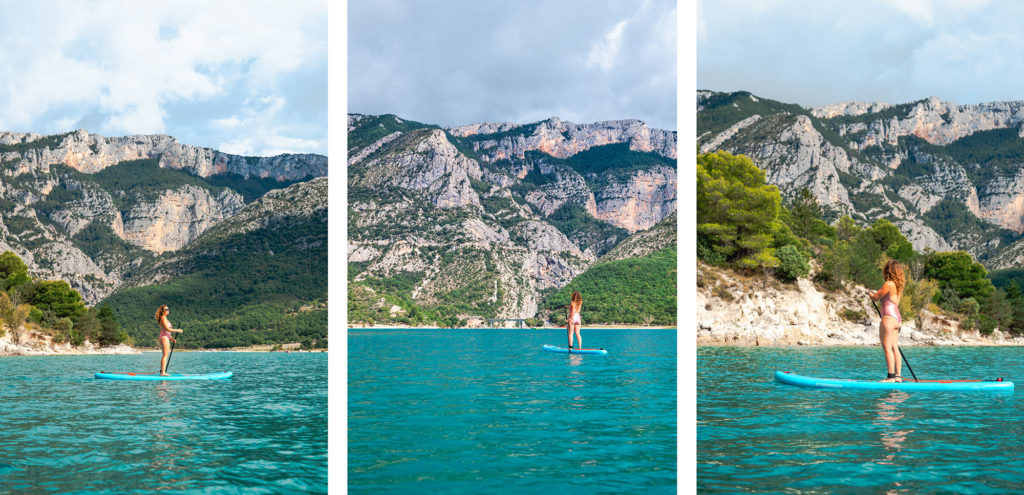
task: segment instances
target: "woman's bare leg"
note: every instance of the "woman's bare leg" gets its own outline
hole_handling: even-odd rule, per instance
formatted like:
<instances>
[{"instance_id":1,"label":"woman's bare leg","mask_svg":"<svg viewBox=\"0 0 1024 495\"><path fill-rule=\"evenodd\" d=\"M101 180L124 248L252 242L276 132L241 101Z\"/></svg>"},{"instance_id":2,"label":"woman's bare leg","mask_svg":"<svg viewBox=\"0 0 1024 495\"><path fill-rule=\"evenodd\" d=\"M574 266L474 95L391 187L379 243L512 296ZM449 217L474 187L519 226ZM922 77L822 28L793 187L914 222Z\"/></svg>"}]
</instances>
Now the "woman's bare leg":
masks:
<instances>
[{"instance_id":1,"label":"woman's bare leg","mask_svg":"<svg viewBox=\"0 0 1024 495\"><path fill-rule=\"evenodd\" d=\"M579 348L581 349L583 348L581 335L580 334L580 325L578 324L572 324L573 331L574 331Z\"/></svg>"},{"instance_id":2,"label":"woman's bare leg","mask_svg":"<svg viewBox=\"0 0 1024 495\"><path fill-rule=\"evenodd\" d=\"M899 327L898 323L893 317L882 317L880 324L880 338L885 356L887 371L890 374L900 374L901 364L898 348L898 335L897 330ZM896 381L892 377L883 381Z\"/></svg>"},{"instance_id":3,"label":"woman's bare leg","mask_svg":"<svg viewBox=\"0 0 1024 495\"><path fill-rule=\"evenodd\" d=\"M891 317L887 321L888 325L888 331L891 336L890 340L892 348L892 352L894 359L894 372L897 376L901 376L902 364L902 356L898 347L898 339L901 322Z\"/></svg>"},{"instance_id":4,"label":"woman's bare leg","mask_svg":"<svg viewBox=\"0 0 1024 495\"><path fill-rule=\"evenodd\" d=\"M170 349L169 339L165 338L160 338L160 340L162 351L162 355L160 369L160 376L167 376L166 367Z\"/></svg>"}]
</instances>

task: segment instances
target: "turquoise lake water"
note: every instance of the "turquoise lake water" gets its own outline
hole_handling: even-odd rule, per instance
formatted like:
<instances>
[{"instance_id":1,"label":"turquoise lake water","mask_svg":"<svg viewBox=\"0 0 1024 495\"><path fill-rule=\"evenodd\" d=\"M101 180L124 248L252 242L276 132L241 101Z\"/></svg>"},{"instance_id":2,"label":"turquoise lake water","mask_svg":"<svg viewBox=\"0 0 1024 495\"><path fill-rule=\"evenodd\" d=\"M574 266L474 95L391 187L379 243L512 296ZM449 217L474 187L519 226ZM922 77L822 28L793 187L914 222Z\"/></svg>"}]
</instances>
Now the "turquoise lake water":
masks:
<instances>
[{"instance_id":1,"label":"turquoise lake water","mask_svg":"<svg viewBox=\"0 0 1024 495\"><path fill-rule=\"evenodd\" d=\"M774 371L781 370L811 376L881 380L886 374L881 348L759 348L699 347L697 352L697 488L703 492L755 493L1018 493L1024 490L1024 351L1018 347L906 347L902 349L919 379L1003 379L1014 381L1017 393L965 392L917 392L807 389L774 382ZM904 366L903 376L912 375Z\"/></svg>"},{"instance_id":2,"label":"turquoise lake water","mask_svg":"<svg viewBox=\"0 0 1024 495\"><path fill-rule=\"evenodd\" d=\"M92 356L0 357L0 493L202 493L206 494L327 493L327 353L226 353L174 352L169 370L180 374L233 370L233 379L206 381L139 382L94 379L95 371L151 371L159 369L159 354Z\"/></svg>"},{"instance_id":3,"label":"turquoise lake water","mask_svg":"<svg viewBox=\"0 0 1024 495\"><path fill-rule=\"evenodd\" d=\"M562 493L611 494L676 493L676 330L587 330L582 331L585 347L604 347L610 355L567 355L542 351L543 344L565 345L565 330L348 330L348 480L350 493Z\"/></svg>"}]
</instances>

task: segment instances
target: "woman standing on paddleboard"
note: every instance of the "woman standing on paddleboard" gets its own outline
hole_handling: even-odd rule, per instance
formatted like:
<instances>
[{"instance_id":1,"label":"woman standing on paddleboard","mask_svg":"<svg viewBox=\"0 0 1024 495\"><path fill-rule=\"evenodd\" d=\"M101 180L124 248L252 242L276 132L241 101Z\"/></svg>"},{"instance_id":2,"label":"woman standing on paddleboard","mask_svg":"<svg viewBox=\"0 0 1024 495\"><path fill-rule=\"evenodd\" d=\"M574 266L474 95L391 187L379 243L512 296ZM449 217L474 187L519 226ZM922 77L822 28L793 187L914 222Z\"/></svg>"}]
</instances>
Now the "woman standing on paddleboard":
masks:
<instances>
[{"instance_id":1,"label":"woman standing on paddleboard","mask_svg":"<svg viewBox=\"0 0 1024 495\"><path fill-rule=\"evenodd\" d=\"M901 357L898 347L898 333L902 325L902 320L898 306L904 289L905 279L903 270L899 263L891 259L883 268L884 284L878 291L870 295L872 300L881 302L880 340L885 356L887 371L885 382L902 382L901 371L902 366Z\"/></svg>"},{"instance_id":2,"label":"woman standing on paddleboard","mask_svg":"<svg viewBox=\"0 0 1024 495\"><path fill-rule=\"evenodd\" d=\"M161 305L156 312L155 317L161 330L159 337L162 353L160 369L160 376L169 376L166 372L167 364L171 347L170 341L176 341L171 334L173 332L181 333L182 329L173 329L166 316L169 312L167 305Z\"/></svg>"},{"instance_id":3,"label":"woman standing on paddleboard","mask_svg":"<svg viewBox=\"0 0 1024 495\"><path fill-rule=\"evenodd\" d=\"M572 349L573 337L574 333L579 346L578 349L582 349L582 340L580 334L580 328L581 322L580 313L582 305L582 297L578 291L574 291L571 296L571 301L569 307L569 315L567 321L567 328L569 344L569 348Z\"/></svg>"}]
</instances>

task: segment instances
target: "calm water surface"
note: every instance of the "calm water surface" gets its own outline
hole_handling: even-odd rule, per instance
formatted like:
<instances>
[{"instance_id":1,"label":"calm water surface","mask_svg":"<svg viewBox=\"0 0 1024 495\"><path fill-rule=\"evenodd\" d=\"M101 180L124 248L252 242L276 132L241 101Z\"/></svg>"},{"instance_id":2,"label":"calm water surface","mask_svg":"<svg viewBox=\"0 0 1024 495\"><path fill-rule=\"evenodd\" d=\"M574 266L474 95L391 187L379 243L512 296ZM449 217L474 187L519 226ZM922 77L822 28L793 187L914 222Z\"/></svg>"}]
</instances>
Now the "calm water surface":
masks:
<instances>
[{"instance_id":1,"label":"calm water surface","mask_svg":"<svg viewBox=\"0 0 1024 495\"><path fill-rule=\"evenodd\" d=\"M698 489L703 492L845 493L1024 493L1024 409L1020 397L1024 392L1024 352L1021 348L907 347L903 349L918 378L1007 379L1015 382L1017 393L965 392L915 392L806 389L773 382L776 369L811 376L881 380L885 373L881 348L756 348L698 347L697 448Z\"/></svg>"},{"instance_id":2,"label":"calm water surface","mask_svg":"<svg viewBox=\"0 0 1024 495\"><path fill-rule=\"evenodd\" d=\"M565 345L565 330L349 330L348 439L349 493L570 493L675 493L676 477L676 330L591 330L583 329L585 347L608 348L609 356L556 354L541 350L543 344Z\"/></svg>"},{"instance_id":3,"label":"calm water surface","mask_svg":"<svg viewBox=\"0 0 1024 495\"><path fill-rule=\"evenodd\" d=\"M232 370L233 379L206 381L140 382L93 379L96 371L151 371L159 368L159 354L95 356L0 357L0 493L259 493L325 493L327 488L327 353L223 353L175 352L170 365L171 372L196 373Z\"/></svg>"}]
</instances>

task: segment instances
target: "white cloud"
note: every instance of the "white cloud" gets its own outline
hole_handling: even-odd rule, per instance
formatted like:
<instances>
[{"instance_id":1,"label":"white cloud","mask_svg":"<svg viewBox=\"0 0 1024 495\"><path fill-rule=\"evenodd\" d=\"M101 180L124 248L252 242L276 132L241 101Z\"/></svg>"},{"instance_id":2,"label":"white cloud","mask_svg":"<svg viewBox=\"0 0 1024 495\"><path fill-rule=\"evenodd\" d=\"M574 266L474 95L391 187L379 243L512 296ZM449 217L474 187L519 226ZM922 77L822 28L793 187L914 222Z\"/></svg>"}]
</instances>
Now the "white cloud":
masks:
<instances>
[{"instance_id":1,"label":"white cloud","mask_svg":"<svg viewBox=\"0 0 1024 495\"><path fill-rule=\"evenodd\" d=\"M1024 4L1016 2L923 1L874 0L866 4L854 2L753 2L729 0L700 0L698 28L703 34L698 38L697 75L699 88L726 91L746 90L767 98L806 105L816 105L849 101L876 101L903 103L931 96L961 104L1024 98L1012 81L1024 79L1024 59L1019 56L1023 46L1018 19L1024 18Z\"/></svg>"},{"instance_id":2,"label":"white cloud","mask_svg":"<svg viewBox=\"0 0 1024 495\"><path fill-rule=\"evenodd\" d=\"M369 114L394 113L412 120L441 125L457 125L486 121L528 122L555 116L580 123L637 117L658 128L674 129L676 124L676 24L672 18L676 0L649 0L642 2L623 2L615 0L524 0L513 2L480 2L476 0L451 0L443 2L352 0L348 10L348 111Z\"/></svg>"},{"instance_id":3,"label":"white cloud","mask_svg":"<svg viewBox=\"0 0 1024 495\"><path fill-rule=\"evenodd\" d=\"M883 3L889 7L896 10L909 18L927 26L933 25L933 2L929 0L885 0Z\"/></svg>"},{"instance_id":4,"label":"white cloud","mask_svg":"<svg viewBox=\"0 0 1024 495\"><path fill-rule=\"evenodd\" d=\"M587 65L592 67L597 66L606 72L612 69L621 48L623 31L626 26L627 21L621 21L614 26L605 36L604 38L593 45L587 59Z\"/></svg>"},{"instance_id":5,"label":"white cloud","mask_svg":"<svg viewBox=\"0 0 1024 495\"><path fill-rule=\"evenodd\" d=\"M278 111L287 106L295 93L304 96L302 84L326 88L324 81L284 80L295 71L321 64L326 79L326 1L288 2L260 1L165 1L141 3L123 0L86 3L73 1L19 4L17 9L6 9L0 23L0 73L4 73L4 84L0 86L0 130L53 132L86 118L96 127L88 130L110 135L156 132L187 134L197 127L207 127L218 132L230 132L244 126L231 126L224 113L243 112L244 95L260 95ZM325 121L314 137L326 152L326 125ZM292 112L288 119L312 119ZM183 105L189 108L187 117L179 114ZM213 146L214 142L193 144ZM221 141L233 140L223 135Z\"/></svg>"},{"instance_id":6,"label":"white cloud","mask_svg":"<svg viewBox=\"0 0 1024 495\"><path fill-rule=\"evenodd\" d=\"M233 116L228 118L216 119L212 120L211 122L213 126L223 128L235 128L241 125L242 121L237 117Z\"/></svg>"}]
</instances>

